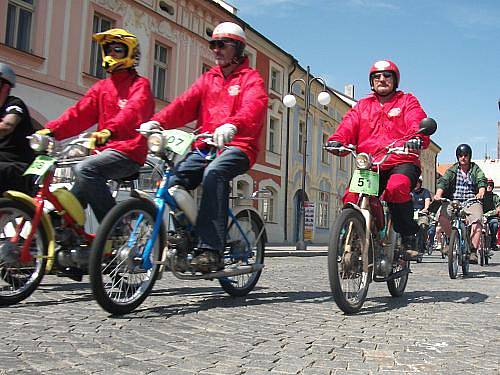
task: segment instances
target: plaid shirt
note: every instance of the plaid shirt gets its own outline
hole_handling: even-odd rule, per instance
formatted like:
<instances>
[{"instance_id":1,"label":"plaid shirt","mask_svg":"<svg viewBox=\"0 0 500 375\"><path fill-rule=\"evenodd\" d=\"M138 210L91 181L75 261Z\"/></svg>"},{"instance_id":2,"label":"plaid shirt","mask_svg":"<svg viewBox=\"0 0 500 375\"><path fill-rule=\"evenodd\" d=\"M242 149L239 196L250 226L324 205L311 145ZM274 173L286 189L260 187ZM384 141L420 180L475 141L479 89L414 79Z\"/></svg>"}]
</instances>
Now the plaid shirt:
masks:
<instances>
[{"instance_id":1,"label":"plaid shirt","mask_svg":"<svg viewBox=\"0 0 500 375\"><path fill-rule=\"evenodd\" d=\"M475 197L475 189L474 184L471 177L471 173L470 169L466 174L458 167L457 173L456 184L456 188L453 194L453 200L463 201L462 202L470 198Z\"/></svg>"}]
</instances>

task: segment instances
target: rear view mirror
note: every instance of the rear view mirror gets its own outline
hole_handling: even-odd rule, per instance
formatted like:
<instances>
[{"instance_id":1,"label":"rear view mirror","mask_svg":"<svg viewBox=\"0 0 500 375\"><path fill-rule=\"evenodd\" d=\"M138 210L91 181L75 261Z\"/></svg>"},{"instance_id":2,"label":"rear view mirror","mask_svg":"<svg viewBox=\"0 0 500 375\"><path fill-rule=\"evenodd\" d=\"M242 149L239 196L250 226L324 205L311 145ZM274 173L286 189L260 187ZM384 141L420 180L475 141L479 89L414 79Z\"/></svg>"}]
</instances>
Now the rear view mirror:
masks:
<instances>
[{"instance_id":1,"label":"rear view mirror","mask_svg":"<svg viewBox=\"0 0 500 375\"><path fill-rule=\"evenodd\" d=\"M435 120L431 118L426 118L422 119L419 125L419 129L418 133L421 134L429 136L435 133L437 129L437 124Z\"/></svg>"}]
</instances>

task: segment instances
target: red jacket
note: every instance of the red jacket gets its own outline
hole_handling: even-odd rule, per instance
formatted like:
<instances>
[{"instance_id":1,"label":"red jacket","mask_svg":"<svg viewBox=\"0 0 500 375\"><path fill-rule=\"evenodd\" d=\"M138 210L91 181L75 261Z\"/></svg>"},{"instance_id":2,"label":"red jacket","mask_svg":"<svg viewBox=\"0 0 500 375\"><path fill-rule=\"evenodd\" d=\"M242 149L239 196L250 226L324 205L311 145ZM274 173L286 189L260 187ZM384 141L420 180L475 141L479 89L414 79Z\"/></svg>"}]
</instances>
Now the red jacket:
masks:
<instances>
[{"instance_id":1,"label":"red jacket","mask_svg":"<svg viewBox=\"0 0 500 375\"><path fill-rule=\"evenodd\" d=\"M93 85L81 99L73 106L69 108L57 119L49 122L46 127L50 129L57 140L68 138L79 134L97 123L97 130L108 129L113 133L105 145L97 148L96 150L113 149L124 154L141 165L145 162L147 151L147 139L135 130L144 122L148 121L154 112L154 102L148 78L138 76L136 70L125 70L113 73L110 77L99 81Z\"/></svg>"},{"instance_id":2,"label":"red jacket","mask_svg":"<svg viewBox=\"0 0 500 375\"><path fill-rule=\"evenodd\" d=\"M412 134L419 129L419 123L426 115L416 98L412 95L397 91L391 100L382 106L374 94L360 100L343 118L337 130L328 140L338 141L345 145L352 144L357 146L357 152L364 152L375 155L375 160L379 160L385 155L384 148L393 141ZM398 155L392 154L380 168L386 170L396 165L407 162L420 166L418 157L411 155ZM424 149L428 146L430 141L428 136L420 136L423 141ZM395 145L400 146L405 142L401 141Z\"/></svg>"},{"instance_id":3,"label":"red jacket","mask_svg":"<svg viewBox=\"0 0 500 375\"><path fill-rule=\"evenodd\" d=\"M166 130L183 126L192 121L197 120L197 126L201 132L212 132L218 127L226 123L231 123L237 127L237 132L233 139L228 145L237 147L246 153L250 161L250 165L254 165L259 148L259 139L262 129L268 100L263 81L258 72L248 66L248 60L246 57L242 64L235 69L229 76L225 78L219 66L214 67L203 75L185 92L158 113L153 116L152 120L158 121ZM202 143L197 143L196 147L203 147Z\"/></svg>"}]
</instances>

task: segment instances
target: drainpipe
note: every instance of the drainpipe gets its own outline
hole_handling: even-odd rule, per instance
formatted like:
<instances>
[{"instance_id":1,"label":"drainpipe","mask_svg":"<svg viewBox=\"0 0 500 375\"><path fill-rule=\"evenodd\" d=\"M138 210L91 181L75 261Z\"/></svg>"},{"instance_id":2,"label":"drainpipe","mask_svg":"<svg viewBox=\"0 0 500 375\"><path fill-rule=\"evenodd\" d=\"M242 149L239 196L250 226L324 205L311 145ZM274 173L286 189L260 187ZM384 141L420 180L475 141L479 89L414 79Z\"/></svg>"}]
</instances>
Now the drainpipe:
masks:
<instances>
[{"instance_id":1,"label":"drainpipe","mask_svg":"<svg viewBox=\"0 0 500 375\"><path fill-rule=\"evenodd\" d=\"M292 109L287 107L287 113L286 136L286 149L285 176L284 195L285 199L284 210L284 241L287 242L288 240L287 232L288 218L287 212L288 208L288 193L289 167L290 133L290 110ZM296 69L297 65L297 60L293 59L293 68L288 75L288 80L287 84L291 83L291 77ZM293 88L289 87L290 91Z\"/></svg>"}]
</instances>

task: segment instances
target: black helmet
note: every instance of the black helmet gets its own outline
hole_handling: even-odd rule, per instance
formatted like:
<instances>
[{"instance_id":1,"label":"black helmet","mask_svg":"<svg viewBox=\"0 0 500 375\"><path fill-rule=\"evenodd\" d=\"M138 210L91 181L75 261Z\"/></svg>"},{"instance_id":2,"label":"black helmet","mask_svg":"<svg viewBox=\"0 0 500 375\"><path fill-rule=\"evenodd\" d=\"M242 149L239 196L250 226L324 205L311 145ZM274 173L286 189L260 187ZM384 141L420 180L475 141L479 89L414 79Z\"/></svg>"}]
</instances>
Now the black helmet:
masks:
<instances>
[{"instance_id":1,"label":"black helmet","mask_svg":"<svg viewBox=\"0 0 500 375\"><path fill-rule=\"evenodd\" d=\"M467 144L460 144L456 149L456 156L458 160L459 158L459 156L462 155L468 155L472 160L472 151L471 147Z\"/></svg>"}]
</instances>

